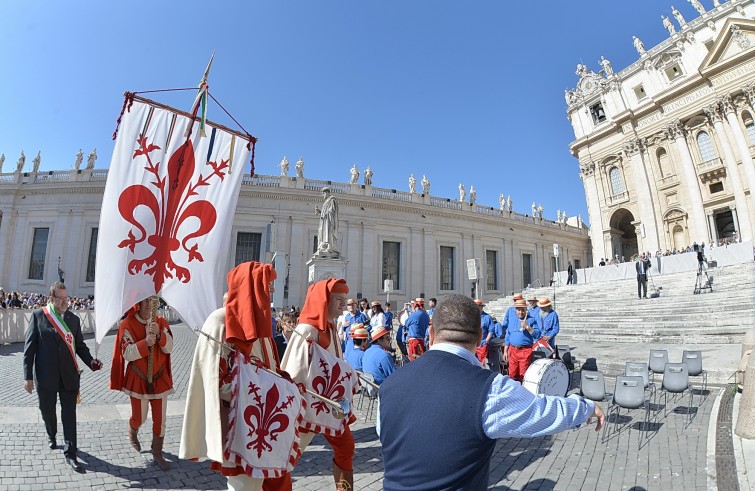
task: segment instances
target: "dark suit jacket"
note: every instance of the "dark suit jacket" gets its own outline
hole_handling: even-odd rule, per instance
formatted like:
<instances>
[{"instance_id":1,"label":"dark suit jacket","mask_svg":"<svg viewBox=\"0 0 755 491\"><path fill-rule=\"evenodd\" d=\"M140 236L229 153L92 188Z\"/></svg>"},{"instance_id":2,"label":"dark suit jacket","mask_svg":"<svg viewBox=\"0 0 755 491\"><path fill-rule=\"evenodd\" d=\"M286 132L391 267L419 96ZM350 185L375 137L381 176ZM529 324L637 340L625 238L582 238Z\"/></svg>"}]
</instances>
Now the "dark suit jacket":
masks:
<instances>
[{"instance_id":1,"label":"dark suit jacket","mask_svg":"<svg viewBox=\"0 0 755 491\"><path fill-rule=\"evenodd\" d=\"M650 260L646 259L644 261L643 259L644 267L644 274L647 275L648 271L651 267L652 266ZM637 261L635 265L638 279L640 279L640 261Z\"/></svg>"},{"instance_id":2,"label":"dark suit jacket","mask_svg":"<svg viewBox=\"0 0 755 491\"><path fill-rule=\"evenodd\" d=\"M32 371L36 377L37 384L44 389L51 390L79 391L80 375L76 368L67 345L41 309L37 309L32 312L31 320L26 332L23 363L25 380L33 380ZM63 318L74 337L77 356L90 368L93 359L87 346L84 341L80 326L80 319L70 311L66 311Z\"/></svg>"}]
</instances>

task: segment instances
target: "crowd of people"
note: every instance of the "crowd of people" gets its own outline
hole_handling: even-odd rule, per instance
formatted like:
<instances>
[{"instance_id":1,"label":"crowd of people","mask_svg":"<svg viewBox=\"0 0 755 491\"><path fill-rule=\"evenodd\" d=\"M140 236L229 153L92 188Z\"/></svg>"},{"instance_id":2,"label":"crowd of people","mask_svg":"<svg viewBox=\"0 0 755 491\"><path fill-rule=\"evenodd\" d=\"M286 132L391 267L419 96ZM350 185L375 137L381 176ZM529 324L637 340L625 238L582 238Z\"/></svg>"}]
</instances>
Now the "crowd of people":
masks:
<instances>
[{"instance_id":1,"label":"crowd of people","mask_svg":"<svg viewBox=\"0 0 755 491\"><path fill-rule=\"evenodd\" d=\"M434 488L454 488L474 482L487 485L489 458L497 438L542 436L580 427L596 416L599 430L605 419L600 407L577 396L564 397L534 396L520 385L538 343L555 344L559 321L549 299L517 297L500 324L484 310L485 303L454 294L440 302L415 298L394 316L388 302L349 299L346 280L333 278L310 284L303 307L273 312L269 304L276 273L270 264L243 263L228 273L228 292L221 307L209 315L197 341L190 374L179 454L179 458L211 460L211 468L227 476L229 489L292 490L291 473L298 459L318 432L333 449L333 476L336 489L353 489L354 438L349 427L356 419L348 408L362 377L379 389L376 427L383 449L386 488L414 489L424 483ZM77 358L95 372L103 363L92 357L82 337L79 319L68 307L71 303L64 284L54 283L42 309L34 309L24 348L24 386L31 393L36 385L50 449L57 447L56 399L61 401L66 462L77 472L86 472L77 458L75 403L81 378ZM169 324L153 313L153 300L144 298L123 315L115 344L109 388L127 393L131 401L131 416L122 435L136 451L142 451L138 432L152 410L152 454L157 465L166 471L171 465L163 456L167 398L174 390L170 359L176 348ZM466 399L447 389L449 381L474 400L478 410L470 412ZM442 435L441 439L415 439L409 435L416 430ZM498 351L509 364L506 378L493 354ZM449 472L436 472L433 466L442 461ZM406 394L419 392L424 396L406 398Z\"/></svg>"},{"instance_id":2,"label":"crowd of people","mask_svg":"<svg viewBox=\"0 0 755 491\"><path fill-rule=\"evenodd\" d=\"M0 309L36 309L41 308L48 303L48 295L40 293L16 292L6 292L0 288ZM67 309L74 310L90 310L94 309L94 296L86 297L69 297L68 302Z\"/></svg>"}]
</instances>

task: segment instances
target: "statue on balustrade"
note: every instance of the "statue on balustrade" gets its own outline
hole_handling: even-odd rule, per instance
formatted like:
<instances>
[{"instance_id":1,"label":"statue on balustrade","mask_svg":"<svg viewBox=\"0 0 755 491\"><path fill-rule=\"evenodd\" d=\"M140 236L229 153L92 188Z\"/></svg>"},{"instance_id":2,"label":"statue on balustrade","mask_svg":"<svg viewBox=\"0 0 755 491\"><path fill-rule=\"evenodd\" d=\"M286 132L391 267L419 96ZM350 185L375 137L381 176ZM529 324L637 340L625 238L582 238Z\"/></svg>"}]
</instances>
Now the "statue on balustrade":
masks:
<instances>
[{"instance_id":1,"label":"statue on balustrade","mask_svg":"<svg viewBox=\"0 0 755 491\"><path fill-rule=\"evenodd\" d=\"M682 14L673 6L672 7L672 14L675 18L679 24L682 29L686 24L686 22Z\"/></svg>"},{"instance_id":2,"label":"statue on balustrade","mask_svg":"<svg viewBox=\"0 0 755 491\"><path fill-rule=\"evenodd\" d=\"M315 208L320 217L320 221L318 231L318 253L334 254L338 255L337 243L338 231L338 204L334 196L330 195L330 188L325 187L321 190L324 202L321 208Z\"/></svg>"},{"instance_id":3,"label":"statue on balustrade","mask_svg":"<svg viewBox=\"0 0 755 491\"><path fill-rule=\"evenodd\" d=\"M460 202L464 202L466 195L465 189L463 184L461 183L460 182L458 186L459 194L459 200Z\"/></svg>"},{"instance_id":4,"label":"statue on balustrade","mask_svg":"<svg viewBox=\"0 0 755 491\"><path fill-rule=\"evenodd\" d=\"M471 185L470 188L470 204L474 205L476 202L476 192L473 185Z\"/></svg>"},{"instance_id":5,"label":"statue on balustrade","mask_svg":"<svg viewBox=\"0 0 755 491\"><path fill-rule=\"evenodd\" d=\"M303 171L304 173L304 166L303 157L300 157L297 161L295 165L295 170L297 179L298 178L303 178L304 176Z\"/></svg>"},{"instance_id":6,"label":"statue on balustrade","mask_svg":"<svg viewBox=\"0 0 755 491\"><path fill-rule=\"evenodd\" d=\"M17 162L16 173L21 173L25 164L25 160L26 158L24 153L23 150L22 151L19 158Z\"/></svg>"},{"instance_id":7,"label":"statue on balustrade","mask_svg":"<svg viewBox=\"0 0 755 491\"><path fill-rule=\"evenodd\" d=\"M668 17L661 15L663 26L668 30L669 34L669 35L673 35L677 32L673 24Z\"/></svg>"},{"instance_id":8,"label":"statue on balustrade","mask_svg":"<svg viewBox=\"0 0 755 491\"><path fill-rule=\"evenodd\" d=\"M88 161L86 167L87 170L91 170L94 168L97 157L96 148L88 155Z\"/></svg>"},{"instance_id":9,"label":"statue on balustrade","mask_svg":"<svg viewBox=\"0 0 755 491\"><path fill-rule=\"evenodd\" d=\"M356 184L358 181L360 174L359 170L358 170L356 165L353 165L351 169L350 170L350 181L348 181L352 184Z\"/></svg>"},{"instance_id":10,"label":"statue on balustrade","mask_svg":"<svg viewBox=\"0 0 755 491\"><path fill-rule=\"evenodd\" d=\"M78 154L77 152L76 159L74 165L74 169L78 171L83 160L83 153L82 149L79 149Z\"/></svg>"},{"instance_id":11,"label":"statue on balustrade","mask_svg":"<svg viewBox=\"0 0 755 491\"><path fill-rule=\"evenodd\" d=\"M36 173L38 172L40 164L41 164L41 151L37 151L39 152L33 160L33 172Z\"/></svg>"},{"instance_id":12,"label":"statue on balustrade","mask_svg":"<svg viewBox=\"0 0 755 491\"><path fill-rule=\"evenodd\" d=\"M278 166L280 167L281 171L280 176L287 176L289 171L289 162L286 155L284 157L281 161Z\"/></svg>"},{"instance_id":13,"label":"statue on balustrade","mask_svg":"<svg viewBox=\"0 0 755 491\"><path fill-rule=\"evenodd\" d=\"M509 212L512 212L513 210L513 203L511 198L509 194L507 197L507 208Z\"/></svg>"},{"instance_id":14,"label":"statue on balustrade","mask_svg":"<svg viewBox=\"0 0 755 491\"><path fill-rule=\"evenodd\" d=\"M409 178L409 192L413 194L416 193L416 184L417 182L415 177L412 173Z\"/></svg>"},{"instance_id":15,"label":"statue on balustrade","mask_svg":"<svg viewBox=\"0 0 755 491\"><path fill-rule=\"evenodd\" d=\"M506 199L503 193L502 192L499 196L499 209L500 211L504 211L506 202Z\"/></svg>"},{"instance_id":16,"label":"statue on balustrade","mask_svg":"<svg viewBox=\"0 0 755 491\"><path fill-rule=\"evenodd\" d=\"M705 15L706 11L702 4L701 4L699 0L688 0L689 2L693 7L700 15Z\"/></svg>"},{"instance_id":17,"label":"statue on balustrade","mask_svg":"<svg viewBox=\"0 0 755 491\"><path fill-rule=\"evenodd\" d=\"M646 50L645 50L643 42L637 37L633 35L633 44L639 55L643 55L646 54Z\"/></svg>"},{"instance_id":18,"label":"statue on balustrade","mask_svg":"<svg viewBox=\"0 0 755 491\"><path fill-rule=\"evenodd\" d=\"M364 173L364 185L369 186L373 185L372 184L373 171L371 169L369 165L365 170Z\"/></svg>"},{"instance_id":19,"label":"statue on balustrade","mask_svg":"<svg viewBox=\"0 0 755 491\"><path fill-rule=\"evenodd\" d=\"M538 217L542 219L543 217L544 208L543 208L542 204L539 204L538 207L537 212L538 210Z\"/></svg>"},{"instance_id":20,"label":"statue on balustrade","mask_svg":"<svg viewBox=\"0 0 755 491\"><path fill-rule=\"evenodd\" d=\"M426 196L430 194L430 182L426 177L424 174L421 182L423 193Z\"/></svg>"},{"instance_id":21,"label":"statue on balustrade","mask_svg":"<svg viewBox=\"0 0 755 491\"><path fill-rule=\"evenodd\" d=\"M2 172L2 168L5 161L6 156L5 158L4 152L1 156L0 154L0 175Z\"/></svg>"}]
</instances>

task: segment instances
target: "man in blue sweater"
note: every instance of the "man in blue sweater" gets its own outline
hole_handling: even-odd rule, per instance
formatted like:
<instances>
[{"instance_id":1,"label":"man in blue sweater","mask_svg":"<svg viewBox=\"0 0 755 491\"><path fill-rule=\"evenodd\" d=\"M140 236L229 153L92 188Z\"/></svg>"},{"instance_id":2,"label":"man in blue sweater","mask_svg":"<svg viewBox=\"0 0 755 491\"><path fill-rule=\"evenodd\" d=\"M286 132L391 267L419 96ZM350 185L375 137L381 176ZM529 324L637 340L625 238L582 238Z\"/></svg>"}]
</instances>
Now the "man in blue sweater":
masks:
<instances>
[{"instance_id":1,"label":"man in blue sweater","mask_svg":"<svg viewBox=\"0 0 755 491\"><path fill-rule=\"evenodd\" d=\"M488 485L491 458L498 438L539 437L577 428L595 416L598 420L596 431L605 423L605 416L600 406L575 395L565 398L553 396L535 396L506 376L482 368L473 354L481 341L479 309L471 299L462 295L450 295L438 304L430 331L431 347L426 354L398 371L381 385L379 395L377 430L381 440L385 471L383 485L386 490L448 489L485 490ZM420 392L422 397L406 397Z\"/></svg>"}]
</instances>

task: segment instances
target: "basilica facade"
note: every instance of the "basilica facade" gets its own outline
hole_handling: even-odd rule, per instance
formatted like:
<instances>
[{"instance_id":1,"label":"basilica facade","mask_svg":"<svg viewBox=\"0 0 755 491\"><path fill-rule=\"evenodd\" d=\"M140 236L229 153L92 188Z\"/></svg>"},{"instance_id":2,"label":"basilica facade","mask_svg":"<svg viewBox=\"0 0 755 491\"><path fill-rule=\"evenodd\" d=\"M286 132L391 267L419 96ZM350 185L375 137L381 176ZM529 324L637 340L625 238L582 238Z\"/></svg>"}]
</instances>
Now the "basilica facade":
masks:
<instances>
[{"instance_id":1,"label":"basilica facade","mask_svg":"<svg viewBox=\"0 0 755 491\"><path fill-rule=\"evenodd\" d=\"M409 298L420 296L440 298L449 293L471 294L473 285L468 273L467 260L476 258L479 269L479 298L494 298L531 285L547 284L557 268L565 269L569 260L577 268L586 266L591 262L588 228L572 218L557 222L512 211L503 206L491 207L457 198L444 198L426 194L374 187L369 183L342 183L309 179L304 177L245 175L243 180L223 271L218 271L218 283L224 282L226 272L239 263L251 260L273 262L278 273L273 299L276 306L302 305L309 281L307 263L316 251L322 188L328 186L339 203L339 225L338 250L346 262L346 277L353 297L386 300L385 279L394 282L390 297L395 309ZM94 295L95 269L100 212L108 170L88 169L46 172L17 172L0 174L0 285L7 291L44 292L52 282L63 276L71 296ZM559 244L559 263L554 256L554 244Z\"/></svg>"},{"instance_id":2,"label":"basilica facade","mask_svg":"<svg viewBox=\"0 0 755 491\"><path fill-rule=\"evenodd\" d=\"M691 2L697 11L697 17L687 19L672 6L671 18L663 16L658 28L668 30L668 37L658 45L647 49L637 36L633 41L639 58L628 67L615 72L608 59L601 57L598 74L581 64L576 68L579 80L575 89L566 91L567 113L576 137L570 145L571 152L578 160L588 205L592 253L595 263L601 258L629 257L638 252L680 249L696 243L720 243L725 240L752 240L755 229L755 208L751 194L755 186L755 17L755 6L750 0L731 0L723 3L715 1L709 11L699 2Z\"/></svg>"}]
</instances>

